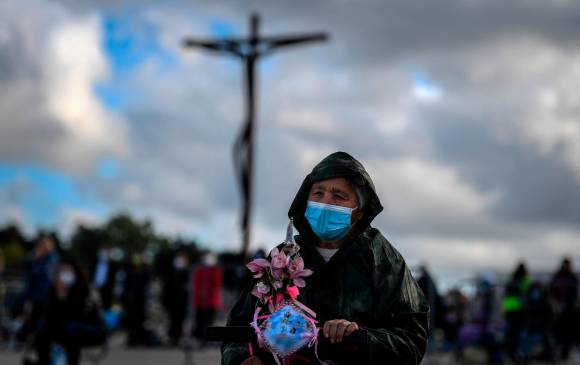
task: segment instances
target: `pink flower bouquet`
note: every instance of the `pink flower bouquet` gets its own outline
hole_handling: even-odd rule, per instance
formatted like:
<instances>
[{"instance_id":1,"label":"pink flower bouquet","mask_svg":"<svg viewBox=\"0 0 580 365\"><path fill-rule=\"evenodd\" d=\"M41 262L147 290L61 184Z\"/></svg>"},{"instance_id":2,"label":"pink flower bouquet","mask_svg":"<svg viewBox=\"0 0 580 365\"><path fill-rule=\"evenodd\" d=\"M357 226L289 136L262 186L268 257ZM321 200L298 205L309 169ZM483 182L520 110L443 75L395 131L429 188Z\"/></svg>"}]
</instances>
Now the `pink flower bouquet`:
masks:
<instances>
[{"instance_id":1,"label":"pink flower bouquet","mask_svg":"<svg viewBox=\"0 0 580 365\"><path fill-rule=\"evenodd\" d=\"M297 300L301 288L305 287L306 283L304 278L310 276L314 271L304 268L304 261L299 253L300 247L294 242L293 235L292 221L290 221L285 242L272 250L268 259L259 258L252 261L246 265L256 280L251 294L258 298L253 320L250 324L256 332L258 345L267 348L274 356L278 364L282 363L277 359L284 359L304 346L315 347L318 331L316 313Z\"/></svg>"},{"instance_id":2,"label":"pink flower bouquet","mask_svg":"<svg viewBox=\"0 0 580 365\"><path fill-rule=\"evenodd\" d=\"M304 287L305 283L304 278L312 274L312 270L304 268L304 260L299 254L299 247L293 240L291 232L281 248L275 248L270 252L269 259L256 259L250 262L245 266L253 273L253 277L257 280L251 293L259 299L262 304L266 304L276 307L282 300L287 299L295 300L299 293L299 288ZM291 222L290 224L290 233L291 231Z\"/></svg>"}]
</instances>

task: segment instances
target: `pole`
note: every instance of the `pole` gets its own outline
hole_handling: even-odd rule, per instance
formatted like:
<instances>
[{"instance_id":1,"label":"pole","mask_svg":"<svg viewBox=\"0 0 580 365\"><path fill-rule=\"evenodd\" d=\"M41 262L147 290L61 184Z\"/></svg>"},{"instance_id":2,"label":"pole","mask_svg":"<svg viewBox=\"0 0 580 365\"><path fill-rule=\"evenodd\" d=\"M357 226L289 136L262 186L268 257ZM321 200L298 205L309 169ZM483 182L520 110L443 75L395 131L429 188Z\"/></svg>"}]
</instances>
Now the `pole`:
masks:
<instances>
[{"instance_id":1,"label":"pole","mask_svg":"<svg viewBox=\"0 0 580 365\"><path fill-rule=\"evenodd\" d=\"M247 96L247 125L248 131L247 174L248 183L246 197L246 208L244 213L242 253L243 259L246 262L251 236L251 217L253 205L253 194L254 162L254 146L255 142L254 133L256 100L255 77L255 66L257 59L256 49L259 37L258 31L259 27L259 18L257 14L253 14L251 18L250 31L250 46L252 51L246 58L246 74Z\"/></svg>"}]
</instances>

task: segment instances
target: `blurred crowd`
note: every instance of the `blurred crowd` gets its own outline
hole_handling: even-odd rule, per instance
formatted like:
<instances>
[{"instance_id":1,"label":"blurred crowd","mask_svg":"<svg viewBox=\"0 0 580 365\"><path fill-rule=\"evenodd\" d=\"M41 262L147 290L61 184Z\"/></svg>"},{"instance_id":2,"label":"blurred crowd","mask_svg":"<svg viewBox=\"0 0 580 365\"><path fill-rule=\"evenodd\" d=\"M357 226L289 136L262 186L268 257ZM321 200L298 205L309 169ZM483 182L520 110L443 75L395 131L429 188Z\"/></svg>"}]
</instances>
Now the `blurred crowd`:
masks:
<instances>
[{"instance_id":1,"label":"blurred crowd","mask_svg":"<svg viewBox=\"0 0 580 365\"><path fill-rule=\"evenodd\" d=\"M6 277L3 255L0 251L0 346L6 349L24 350L24 363L53 364L58 356L65 358L69 365L79 364L83 347L106 347L108 338L114 334L122 336L127 346L152 346L175 347L194 342L199 346L206 346L203 333L207 327L223 321L241 288L249 278L241 256L194 251L185 246L155 254L142 253L129 255L109 244L100 245L92 260L81 262L68 252L59 248L50 236L41 236L27 255L19 277ZM429 353L443 352L452 353L460 364L472 348L484 353L489 364L545 362L562 363L575 354L580 341L580 310L578 284L571 259L564 259L555 271L547 273L531 272L524 263L518 263L510 275L483 274L441 293L425 265L414 274L431 307ZM254 257L265 257L265 252L259 251Z\"/></svg>"},{"instance_id":2,"label":"blurred crowd","mask_svg":"<svg viewBox=\"0 0 580 365\"><path fill-rule=\"evenodd\" d=\"M574 273L571 259L565 258L558 269L551 273L531 273L525 263L518 263L512 274L502 278L500 275L482 274L469 282L470 290L465 290L465 282L461 291L458 286L440 294L434 281L426 267L422 267L417 275L418 282L429 302L431 309L430 352L453 352L457 361L463 364L466 352L473 348L483 350L488 364L502 364L507 363L524 364L533 362L564 363L575 354L574 349L580 345L580 309L578 285L578 276Z\"/></svg>"},{"instance_id":3,"label":"blurred crowd","mask_svg":"<svg viewBox=\"0 0 580 365\"><path fill-rule=\"evenodd\" d=\"M222 258L223 264L218 261L218 256L208 251L196 256L188 248L184 247L154 255L141 253L125 257L119 249L105 244L98 249L96 257L88 264L83 265L71 254L58 248L49 235L38 239L33 249L28 253L19 278L7 278L3 276L4 271L3 258L0 251L0 345L8 349L24 350L25 356L24 362L28 364L55 364L55 357L61 356L70 365L79 364L82 347L105 347L109 336L115 333L125 333L126 346L178 346L193 339L201 346L205 346L204 337L205 328L214 324L217 315L222 319L246 275L241 260Z\"/></svg>"}]
</instances>

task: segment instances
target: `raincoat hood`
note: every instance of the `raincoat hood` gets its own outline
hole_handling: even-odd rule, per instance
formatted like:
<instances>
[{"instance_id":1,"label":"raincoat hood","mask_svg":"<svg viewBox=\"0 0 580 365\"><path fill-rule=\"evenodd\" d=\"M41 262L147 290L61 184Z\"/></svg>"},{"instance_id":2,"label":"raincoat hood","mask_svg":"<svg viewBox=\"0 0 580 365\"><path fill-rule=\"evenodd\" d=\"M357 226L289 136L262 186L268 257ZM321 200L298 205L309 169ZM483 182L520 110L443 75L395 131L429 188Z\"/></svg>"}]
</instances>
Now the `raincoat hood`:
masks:
<instances>
[{"instance_id":1,"label":"raincoat hood","mask_svg":"<svg viewBox=\"0 0 580 365\"><path fill-rule=\"evenodd\" d=\"M333 178L344 177L351 183L360 189L364 198L364 204L362 210L363 216L356 224L353 234L356 235L362 232L369 227L372 220L384 209L376 193L374 185L369 175L361 163L350 155L344 152L335 152L325 158L313 168L312 172L306 176L293 201L287 215L294 220L294 225L300 234L312 240L318 241L320 240L312 230L304 215L306 208L309 193L312 185L316 182Z\"/></svg>"}]
</instances>

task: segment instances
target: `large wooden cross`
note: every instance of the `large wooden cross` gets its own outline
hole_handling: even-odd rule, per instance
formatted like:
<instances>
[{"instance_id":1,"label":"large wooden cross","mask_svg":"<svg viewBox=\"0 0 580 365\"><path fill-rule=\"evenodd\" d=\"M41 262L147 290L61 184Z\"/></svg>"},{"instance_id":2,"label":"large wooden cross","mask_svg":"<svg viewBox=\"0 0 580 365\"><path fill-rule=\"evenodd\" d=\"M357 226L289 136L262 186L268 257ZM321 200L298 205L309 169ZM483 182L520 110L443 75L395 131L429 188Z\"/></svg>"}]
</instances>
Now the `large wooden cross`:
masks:
<instances>
[{"instance_id":1,"label":"large wooden cross","mask_svg":"<svg viewBox=\"0 0 580 365\"><path fill-rule=\"evenodd\" d=\"M184 47L195 47L235 56L245 63L246 99L246 115L245 122L234 144L233 154L236 170L241 188L243 208L241 227L243 239L242 254L246 260L250 239L250 229L252 206L254 151L254 138L256 106L255 67L256 63L261 57L271 54L274 50L284 47L315 41L324 41L329 37L324 33L316 33L288 36L279 36L261 37L259 33L259 17L256 13L250 17L250 34L248 38L241 38L210 40L204 40L189 38L184 40Z\"/></svg>"}]
</instances>

